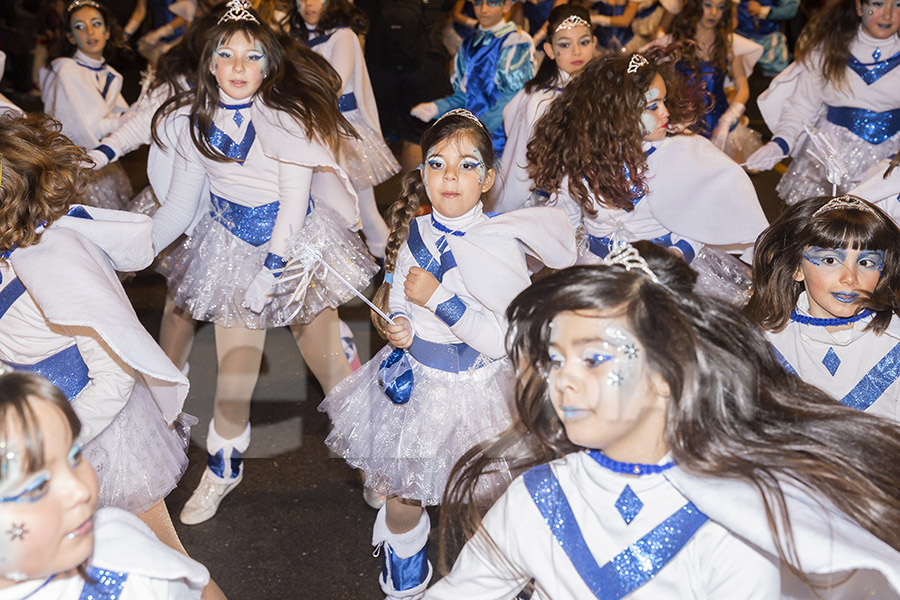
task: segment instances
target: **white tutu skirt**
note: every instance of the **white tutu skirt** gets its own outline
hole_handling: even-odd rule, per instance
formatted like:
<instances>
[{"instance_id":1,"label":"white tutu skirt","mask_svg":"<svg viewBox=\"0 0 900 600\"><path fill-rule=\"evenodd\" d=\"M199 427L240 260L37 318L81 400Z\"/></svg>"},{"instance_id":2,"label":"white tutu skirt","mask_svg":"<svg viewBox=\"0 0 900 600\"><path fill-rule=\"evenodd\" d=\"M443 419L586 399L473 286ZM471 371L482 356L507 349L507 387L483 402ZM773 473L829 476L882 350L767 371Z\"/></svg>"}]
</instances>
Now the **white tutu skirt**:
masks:
<instances>
[{"instance_id":1,"label":"white tutu skirt","mask_svg":"<svg viewBox=\"0 0 900 600\"><path fill-rule=\"evenodd\" d=\"M356 109L343 114L355 128L360 138L346 138L342 139L340 161L342 166L348 174L355 189L360 190L371 188L385 181L395 174L400 171L401 167L379 133L366 123L360 110Z\"/></svg>"},{"instance_id":2,"label":"white tutu skirt","mask_svg":"<svg viewBox=\"0 0 900 600\"><path fill-rule=\"evenodd\" d=\"M92 172L92 177L85 190L74 202L90 206L124 211L134 195L132 186L124 169L120 163L114 162Z\"/></svg>"},{"instance_id":3,"label":"white tutu skirt","mask_svg":"<svg viewBox=\"0 0 900 600\"><path fill-rule=\"evenodd\" d=\"M170 253L160 262L158 270L167 277L169 291L176 305L189 313L194 320L213 322L224 327L242 327L250 329L264 329L296 323L307 324L325 308L336 308L354 297L354 293L331 273L322 268L317 268L301 302L291 301L297 281L277 281L274 288L274 299L258 314L242 306L246 290L263 267L268 252L267 245L254 246L240 239L207 213L183 244L174 246ZM329 209L319 203L307 217L302 233L323 248L323 259L357 290L365 289L378 269L358 234L339 225Z\"/></svg>"},{"instance_id":4,"label":"white tutu skirt","mask_svg":"<svg viewBox=\"0 0 900 600\"><path fill-rule=\"evenodd\" d=\"M754 130L748 127L746 123L741 122L730 132L726 140L724 151L734 160L739 163L744 163L749 156L763 145L761 135ZM745 117L741 121L748 121Z\"/></svg>"},{"instance_id":5,"label":"white tutu skirt","mask_svg":"<svg viewBox=\"0 0 900 600\"><path fill-rule=\"evenodd\" d=\"M152 187L148 185L143 189L129 201L125 208L127 211L152 217L159 208L160 204Z\"/></svg>"},{"instance_id":6,"label":"white tutu skirt","mask_svg":"<svg viewBox=\"0 0 900 600\"><path fill-rule=\"evenodd\" d=\"M815 126L818 130L830 132L835 137L839 160L845 165L848 173L838 185L837 195L843 195L860 183L867 169L877 162L894 154L900 143L900 132L880 144L872 144L864 140L846 128L830 123L823 115ZM827 181L824 167L805 150L814 147L809 138L804 136L800 145L788 169L776 187L777 194L788 204L792 205L812 197L832 195L832 184Z\"/></svg>"},{"instance_id":7,"label":"white tutu skirt","mask_svg":"<svg viewBox=\"0 0 900 600\"><path fill-rule=\"evenodd\" d=\"M189 438L189 426L197 420L182 414L172 428L167 425L142 378L139 377L129 400L110 425L84 447L84 455L97 472L99 483L99 508L114 506L139 515L167 496L176 487L188 464L187 449Z\"/></svg>"},{"instance_id":8,"label":"white tutu skirt","mask_svg":"<svg viewBox=\"0 0 900 600\"><path fill-rule=\"evenodd\" d=\"M504 358L457 374L430 368L409 357L414 379L414 389L407 404L394 404L384 393L378 383L378 374L381 363L394 349L389 344L331 391L318 408L327 413L335 427L325 441L329 448L346 460L349 465L365 471L366 485L382 494L419 500L425 505L439 505L453 465L466 451L480 443L492 440L511 425L514 399L514 371L508 359ZM503 492L513 477L501 468L501 472L492 478L482 478L475 490L479 498L495 498Z\"/></svg>"}]
</instances>

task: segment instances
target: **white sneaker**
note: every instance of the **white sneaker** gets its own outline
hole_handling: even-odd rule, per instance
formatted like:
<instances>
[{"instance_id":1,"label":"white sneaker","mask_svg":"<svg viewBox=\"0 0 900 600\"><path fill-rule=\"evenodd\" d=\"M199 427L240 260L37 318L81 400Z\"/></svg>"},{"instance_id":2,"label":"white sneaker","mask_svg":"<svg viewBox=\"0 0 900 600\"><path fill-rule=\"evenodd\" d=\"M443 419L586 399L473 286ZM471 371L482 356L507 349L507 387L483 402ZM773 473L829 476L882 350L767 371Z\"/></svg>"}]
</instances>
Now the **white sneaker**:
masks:
<instances>
[{"instance_id":1,"label":"white sneaker","mask_svg":"<svg viewBox=\"0 0 900 600\"><path fill-rule=\"evenodd\" d=\"M221 502L241 481L243 477L243 469L235 479L229 483L220 483L208 467L204 471L199 484L185 505L180 515L180 519L183 524L192 525L204 522L212 518L216 513Z\"/></svg>"},{"instance_id":2,"label":"white sneaker","mask_svg":"<svg viewBox=\"0 0 900 600\"><path fill-rule=\"evenodd\" d=\"M386 496L368 487L364 487L363 496L366 503L373 509L378 510L385 504Z\"/></svg>"}]
</instances>

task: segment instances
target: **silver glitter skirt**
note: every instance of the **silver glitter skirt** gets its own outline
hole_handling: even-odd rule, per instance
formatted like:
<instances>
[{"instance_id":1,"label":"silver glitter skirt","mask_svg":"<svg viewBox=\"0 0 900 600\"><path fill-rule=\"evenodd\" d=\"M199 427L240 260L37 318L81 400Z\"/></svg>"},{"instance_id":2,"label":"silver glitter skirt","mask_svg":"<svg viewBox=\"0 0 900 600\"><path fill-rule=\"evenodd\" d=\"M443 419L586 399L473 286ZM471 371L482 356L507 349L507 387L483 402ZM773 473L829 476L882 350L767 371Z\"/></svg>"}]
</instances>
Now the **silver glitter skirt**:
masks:
<instances>
[{"instance_id":1,"label":"silver glitter skirt","mask_svg":"<svg viewBox=\"0 0 900 600\"><path fill-rule=\"evenodd\" d=\"M355 189L360 190L370 188L385 181L400 171L401 167L381 136L364 121L361 111L357 109L343 113L356 130L360 138L346 138L342 140L340 162L348 174Z\"/></svg>"},{"instance_id":2,"label":"silver glitter skirt","mask_svg":"<svg viewBox=\"0 0 900 600\"><path fill-rule=\"evenodd\" d=\"M125 170L119 162L113 162L100 169L93 171L91 180L83 193L74 200L75 203L102 208L121 210L125 210L134 195L133 189Z\"/></svg>"},{"instance_id":3,"label":"silver glitter skirt","mask_svg":"<svg viewBox=\"0 0 900 600\"><path fill-rule=\"evenodd\" d=\"M439 504L453 466L464 453L476 445L493 439L511 426L515 384L512 364L505 358L456 374L428 367L409 357L414 379L414 389L407 404L394 404L384 393L378 383L379 365L394 349L388 345L334 388L319 406L319 410L327 412L334 426L325 443L351 466L365 471L366 485L382 494L420 500L425 505ZM476 492L479 498L496 498L513 478L502 466L498 475L480 480Z\"/></svg>"},{"instance_id":4,"label":"silver glitter skirt","mask_svg":"<svg viewBox=\"0 0 900 600\"><path fill-rule=\"evenodd\" d=\"M97 472L99 483L99 507L114 506L136 514L142 513L164 498L176 487L188 464L186 451L189 438L189 424L196 421L191 417L183 414L172 428L167 425L142 378L138 378L130 398L111 424L84 447L84 456Z\"/></svg>"},{"instance_id":5,"label":"silver glitter skirt","mask_svg":"<svg viewBox=\"0 0 900 600\"><path fill-rule=\"evenodd\" d=\"M250 329L264 329L296 323L307 324L325 308L336 308L354 297L353 292L333 275L320 269L313 278L301 303L290 301L296 286L289 282L276 282L274 300L260 313L255 313L242 305L247 288L262 268L268 252L267 245L254 246L237 237L209 214L200 220L191 235L181 245L174 245L168 255L160 261L157 270L166 276L170 293L176 305L189 313L195 320L213 322L224 327L242 327ZM365 289L378 269L358 234L341 226L328 208L319 203L307 217L302 232L317 239L324 250L323 259L357 290Z\"/></svg>"},{"instance_id":6,"label":"silver glitter skirt","mask_svg":"<svg viewBox=\"0 0 900 600\"><path fill-rule=\"evenodd\" d=\"M838 185L837 195L845 194L859 183L865 171L875 163L894 154L900 142L900 132L880 144L872 144L862 139L848 129L831 123L823 115L815 126L818 130L830 132L835 138L839 157L849 172ZM808 137L804 136L802 144L784 175L776 187L777 194L788 204L792 205L811 197L832 195L832 184L827 181L824 167L805 151L814 147Z\"/></svg>"}]
</instances>

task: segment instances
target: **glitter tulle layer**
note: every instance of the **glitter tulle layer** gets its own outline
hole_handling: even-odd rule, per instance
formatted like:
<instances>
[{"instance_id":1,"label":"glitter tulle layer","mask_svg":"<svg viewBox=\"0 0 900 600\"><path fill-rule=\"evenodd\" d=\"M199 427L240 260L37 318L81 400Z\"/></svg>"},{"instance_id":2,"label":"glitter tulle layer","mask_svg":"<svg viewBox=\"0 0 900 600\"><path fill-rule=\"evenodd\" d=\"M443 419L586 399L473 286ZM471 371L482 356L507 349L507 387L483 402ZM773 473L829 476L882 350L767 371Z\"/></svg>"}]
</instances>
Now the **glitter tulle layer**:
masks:
<instances>
[{"instance_id":1,"label":"glitter tulle layer","mask_svg":"<svg viewBox=\"0 0 900 600\"><path fill-rule=\"evenodd\" d=\"M125 210L134 195L133 188L123 167L119 162L113 162L100 169L93 171L92 178L85 190L74 202L95 207L119 210Z\"/></svg>"},{"instance_id":2,"label":"glitter tulle layer","mask_svg":"<svg viewBox=\"0 0 900 600\"><path fill-rule=\"evenodd\" d=\"M760 134L747 126L744 122L741 122L730 132L727 138L724 150L732 159L739 163L743 163L749 156L763 145Z\"/></svg>"},{"instance_id":3,"label":"glitter tulle layer","mask_svg":"<svg viewBox=\"0 0 900 600\"><path fill-rule=\"evenodd\" d=\"M415 384L411 399L405 404L395 404L385 395L377 382L379 366L394 348L386 346L371 360L345 379L331 391L319 407L331 417L334 427L326 441L327 445L354 467L365 471L366 486L386 495L396 494L404 498L421 500L425 505L439 504L452 467L465 452L479 443L490 440L508 428L512 420L510 408L514 395L514 374L510 362L505 358L458 374L432 369L410 358ZM481 499L499 496L513 477L501 467L497 476L480 481L476 492Z\"/></svg>"},{"instance_id":4,"label":"glitter tulle layer","mask_svg":"<svg viewBox=\"0 0 900 600\"><path fill-rule=\"evenodd\" d=\"M353 110L343 114L359 133L360 139L349 138L342 141L341 148L341 163L347 172L354 187L358 190L370 188L387 180L402 168L380 135L363 120L362 113L358 110Z\"/></svg>"},{"instance_id":5,"label":"glitter tulle layer","mask_svg":"<svg viewBox=\"0 0 900 600\"><path fill-rule=\"evenodd\" d=\"M900 132L880 144L871 144L845 128L831 123L823 116L816 125L819 130L829 132L834 135L839 159L845 166L848 173L838 185L837 195L845 194L859 183L866 170L875 163L894 154L900 142ZM805 150L815 147L805 135L791 163L775 190L785 202L791 205L812 197L827 195L832 196L832 184L827 181L824 167Z\"/></svg>"},{"instance_id":6,"label":"glitter tulle layer","mask_svg":"<svg viewBox=\"0 0 900 600\"><path fill-rule=\"evenodd\" d=\"M207 214L181 245L174 245L168 255L159 263L158 270L166 276L169 290L176 305L186 311L196 320L213 322L222 326L261 329L281 326L293 323L308 323L325 308L336 308L354 296L353 292L330 272L318 268L300 303L291 300L296 284L290 281L277 281L273 301L260 313L253 312L242 305L247 288L262 268L268 251L266 243L256 248L236 236ZM366 288L377 267L358 234L339 225L329 209L319 204L307 217L302 234L316 239L323 250L323 259L357 290Z\"/></svg>"},{"instance_id":7,"label":"glitter tulle layer","mask_svg":"<svg viewBox=\"0 0 900 600\"><path fill-rule=\"evenodd\" d=\"M99 507L115 506L136 514L142 513L164 498L176 487L188 464L186 451L189 438L189 426L197 421L188 415L181 415L172 428L168 426L143 381L139 378L130 398L111 424L84 447L84 455L97 472L99 483Z\"/></svg>"}]
</instances>

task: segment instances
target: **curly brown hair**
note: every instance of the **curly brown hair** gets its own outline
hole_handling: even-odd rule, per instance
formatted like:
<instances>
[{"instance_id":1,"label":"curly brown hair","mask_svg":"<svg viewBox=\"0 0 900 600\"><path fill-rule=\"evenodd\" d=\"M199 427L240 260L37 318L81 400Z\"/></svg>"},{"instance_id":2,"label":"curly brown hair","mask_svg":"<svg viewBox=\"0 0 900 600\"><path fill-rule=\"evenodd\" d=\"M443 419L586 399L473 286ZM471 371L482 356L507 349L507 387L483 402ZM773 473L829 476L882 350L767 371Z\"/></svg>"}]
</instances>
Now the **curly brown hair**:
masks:
<instances>
[{"instance_id":1,"label":"curly brown hair","mask_svg":"<svg viewBox=\"0 0 900 600\"><path fill-rule=\"evenodd\" d=\"M15 248L33 245L40 240L39 226L53 222L66 213L71 203L83 190L90 172L86 167L90 165L90 160L82 148L74 144L61 133L61 123L45 115L35 114L22 117L8 113L0 117L0 166L2 170L0 177L0 252L6 252Z\"/></svg>"},{"instance_id":2,"label":"curly brown hair","mask_svg":"<svg viewBox=\"0 0 900 600\"><path fill-rule=\"evenodd\" d=\"M847 64L850 55L850 45L860 28L861 20L856 8L856 0L836 0L817 13L805 26L798 39L795 51L795 58L809 68L820 72L829 84L840 90L845 88ZM817 64L812 63L813 53L820 55Z\"/></svg>"},{"instance_id":3,"label":"curly brown hair","mask_svg":"<svg viewBox=\"0 0 900 600\"><path fill-rule=\"evenodd\" d=\"M644 134L640 116L646 104L645 94L658 74L665 82L667 93L665 103L669 111L670 127L680 130L694 126L705 111L703 95L697 82L689 82L673 68L681 45L665 47L652 49L642 54L649 62L633 73L627 73L633 55L610 55L592 60L577 78L573 79L535 125L535 131L526 151L530 175L537 189L552 193L559 189L564 177L568 177L569 192L589 214L595 214L592 204L592 196L606 207L632 211L634 197L647 189L645 174L647 162L642 143Z\"/></svg>"},{"instance_id":4,"label":"curly brown hair","mask_svg":"<svg viewBox=\"0 0 900 600\"><path fill-rule=\"evenodd\" d=\"M714 43L710 53L711 61L716 69L731 76L731 54L730 50L734 30L733 23L733 2L725 0L721 19L716 27ZM682 10L674 19L671 32L673 42L695 42L697 25L703 17L703 4L705 0L687 0ZM685 45L681 53L680 61L693 70L698 69L700 60L697 55L697 47L695 43Z\"/></svg>"}]
</instances>

